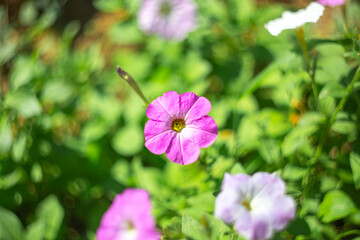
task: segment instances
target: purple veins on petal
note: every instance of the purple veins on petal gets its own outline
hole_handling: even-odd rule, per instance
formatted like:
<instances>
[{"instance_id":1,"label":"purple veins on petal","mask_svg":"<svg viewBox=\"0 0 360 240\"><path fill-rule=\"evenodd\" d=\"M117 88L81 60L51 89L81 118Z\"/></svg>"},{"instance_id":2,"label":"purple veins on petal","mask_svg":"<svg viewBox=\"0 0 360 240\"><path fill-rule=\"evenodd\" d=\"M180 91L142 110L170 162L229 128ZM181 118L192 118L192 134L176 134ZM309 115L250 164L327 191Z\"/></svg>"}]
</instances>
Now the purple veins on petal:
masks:
<instances>
[{"instance_id":1,"label":"purple veins on petal","mask_svg":"<svg viewBox=\"0 0 360 240\"><path fill-rule=\"evenodd\" d=\"M150 119L146 124L144 129L145 141L145 145L152 153L157 154L166 153L166 156L172 161L179 164L190 164L196 161L200 154L200 148L205 148L213 144L216 139L218 132L217 124L212 117L206 115L211 110L211 104L205 97L199 97L195 94L190 92L179 95L174 90L166 93L154 100L149 105L147 109L147 115Z\"/></svg>"},{"instance_id":2,"label":"purple veins on petal","mask_svg":"<svg viewBox=\"0 0 360 240\"><path fill-rule=\"evenodd\" d=\"M176 134L173 138L169 145L167 150L166 151L166 156L172 161L179 164L186 165L190 164L196 161L198 158L200 154L200 147L197 145L190 139L186 137L185 138L183 134Z\"/></svg>"},{"instance_id":3,"label":"purple veins on petal","mask_svg":"<svg viewBox=\"0 0 360 240\"><path fill-rule=\"evenodd\" d=\"M177 116L179 112L179 97L178 93L174 91L170 91L163 94L163 96L159 97L153 101L152 102L148 107L146 113L147 113L147 117L153 120L165 121L169 121L169 118L172 118Z\"/></svg>"},{"instance_id":4,"label":"purple veins on petal","mask_svg":"<svg viewBox=\"0 0 360 240\"><path fill-rule=\"evenodd\" d=\"M205 115L209 113L211 109L211 103L207 99L203 97L199 97L193 93L189 92L190 93L184 93L180 95L180 113L185 115L184 116L185 120L191 120L200 118Z\"/></svg>"},{"instance_id":5,"label":"purple veins on petal","mask_svg":"<svg viewBox=\"0 0 360 240\"><path fill-rule=\"evenodd\" d=\"M218 131L217 125L213 118L209 116L204 116L199 119L194 120L189 122L187 125L187 131L191 132L193 139L195 139L199 146L199 147L204 148L208 147L213 144L217 137Z\"/></svg>"}]
</instances>

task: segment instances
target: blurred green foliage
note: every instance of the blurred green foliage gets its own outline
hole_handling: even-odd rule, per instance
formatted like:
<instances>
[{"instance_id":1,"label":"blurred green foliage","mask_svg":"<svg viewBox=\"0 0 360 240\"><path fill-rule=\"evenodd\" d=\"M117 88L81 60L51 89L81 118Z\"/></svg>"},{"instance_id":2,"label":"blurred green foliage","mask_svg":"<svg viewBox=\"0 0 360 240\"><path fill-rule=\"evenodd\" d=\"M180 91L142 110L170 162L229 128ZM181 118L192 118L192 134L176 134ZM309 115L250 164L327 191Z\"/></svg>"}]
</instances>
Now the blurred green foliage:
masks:
<instances>
[{"instance_id":1,"label":"blurred green foliage","mask_svg":"<svg viewBox=\"0 0 360 240\"><path fill-rule=\"evenodd\" d=\"M241 239L231 228L212 216L215 198L225 172L251 174L257 171L277 172L288 184L287 192L297 200L298 216L283 233L276 235L274 239L348 239L360 236L360 152L359 136L360 116L360 84L356 83L352 92L347 89L360 62L359 5L356 1L347 1L345 12L341 7L326 10L327 17L316 25L310 25L305 28L311 59L316 62L315 77L322 113L318 110L312 93L311 79L304 66L301 50L292 31L286 31L276 38L272 36L262 27L266 22L279 16L287 6L251 0L198 0L198 27L184 42L168 42L156 36L146 36L138 28L136 17L140 1L126 0L93 0L94 14L86 21L65 19L65 9L72 9L71 1L29 0L0 5L0 206L0 239L94 239L102 215L109 206L114 196L129 187L146 189L150 193L157 224L165 239ZM136 79L146 95L153 99L172 89L180 93L189 91L208 98L212 104L211 115L219 126L219 135L214 145L202 151L199 161L189 166L181 166L168 161L164 155L158 156L151 154L144 146L143 128L146 121L145 108L141 100L116 74L115 65L120 65ZM348 99L338 114L333 114L344 95ZM9 9L17 9L12 15Z\"/></svg>"}]
</instances>

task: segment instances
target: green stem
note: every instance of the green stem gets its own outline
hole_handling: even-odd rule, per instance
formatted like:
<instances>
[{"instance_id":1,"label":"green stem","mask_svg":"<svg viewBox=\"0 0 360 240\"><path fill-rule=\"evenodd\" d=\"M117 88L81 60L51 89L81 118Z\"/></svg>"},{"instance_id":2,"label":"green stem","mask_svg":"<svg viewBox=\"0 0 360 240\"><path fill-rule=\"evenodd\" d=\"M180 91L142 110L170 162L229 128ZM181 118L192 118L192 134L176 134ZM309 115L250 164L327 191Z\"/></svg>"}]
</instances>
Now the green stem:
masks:
<instances>
[{"instance_id":1,"label":"green stem","mask_svg":"<svg viewBox=\"0 0 360 240\"><path fill-rule=\"evenodd\" d=\"M315 155L308 163L309 166L313 165L318 162L319 159L321 155L323 148L324 144L329 128L330 125L329 124L327 120L325 124L322 129L318 145L316 149Z\"/></svg>"},{"instance_id":2,"label":"green stem","mask_svg":"<svg viewBox=\"0 0 360 240\"><path fill-rule=\"evenodd\" d=\"M342 233L336 236L335 240L339 240L344 237L346 237L352 235L360 235L360 230L350 230L350 231Z\"/></svg>"},{"instance_id":3,"label":"green stem","mask_svg":"<svg viewBox=\"0 0 360 240\"><path fill-rule=\"evenodd\" d=\"M311 65L307 47L304 35L304 29L305 28L301 27L294 30L299 42L299 44L303 53L305 62L306 69L311 79L313 93L315 100L317 106L320 112L325 115L320 104L319 100L319 96L318 91L315 80L315 68L313 69L312 70Z\"/></svg>"},{"instance_id":4,"label":"green stem","mask_svg":"<svg viewBox=\"0 0 360 240\"><path fill-rule=\"evenodd\" d=\"M352 92L354 88L355 83L359 80L360 76L360 66L359 66L351 82L347 88L346 91L347 92L342 98L337 106L336 110L335 111L332 115L329 122L330 125L335 121L336 117L340 110L342 110L348 98Z\"/></svg>"},{"instance_id":5,"label":"green stem","mask_svg":"<svg viewBox=\"0 0 360 240\"><path fill-rule=\"evenodd\" d=\"M146 98L137 84L131 75L126 72L121 68L118 66L117 65L116 69L119 76L126 81L135 92L139 95L146 105L150 104L149 103L149 102Z\"/></svg>"}]
</instances>

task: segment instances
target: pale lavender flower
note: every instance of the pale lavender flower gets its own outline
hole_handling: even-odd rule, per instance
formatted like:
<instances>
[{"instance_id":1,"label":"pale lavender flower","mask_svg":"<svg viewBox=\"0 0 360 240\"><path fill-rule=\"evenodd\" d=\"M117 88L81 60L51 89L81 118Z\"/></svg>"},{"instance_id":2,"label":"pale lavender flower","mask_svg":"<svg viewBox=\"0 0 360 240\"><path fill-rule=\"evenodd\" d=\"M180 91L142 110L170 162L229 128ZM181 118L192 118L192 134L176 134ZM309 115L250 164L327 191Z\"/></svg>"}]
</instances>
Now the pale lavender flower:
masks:
<instances>
[{"instance_id":1,"label":"pale lavender flower","mask_svg":"<svg viewBox=\"0 0 360 240\"><path fill-rule=\"evenodd\" d=\"M126 189L123 193L116 196L112 204L103 216L99 227L96 233L97 240L160 240L160 235L156 230L155 222L151 213L151 204L149 195L146 190L138 189Z\"/></svg>"},{"instance_id":2,"label":"pale lavender flower","mask_svg":"<svg viewBox=\"0 0 360 240\"><path fill-rule=\"evenodd\" d=\"M217 196L215 206L215 216L227 223L233 224L237 232L247 238L253 240L268 239L272 237L275 231L279 231L284 229L289 221L295 217L295 201L289 196L285 195L285 183L278 175L260 172L250 176L243 174L231 175L226 173L223 180L221 193Z\"/></svg>"},{"instance_id":3,"label":"pale lavender flower","mask_svg":"<svg viewBox=\"0 0 360 240\"><path fill-rule=\"evenodd\" d=\"M345 0L318 0L317 2L325 6L330 6L332 7L345 4Z\"/></svg>"},{"instance_id":4,"label":"pale lavender flower","mask_svg":"<svg viewBox=\"0 0 360 240\"><path fill-rule=\"evenodd\" d=\"M141 30L148 34L156 34L161 36L166 39L179 41L184 39L188 34L191 31L196 27L196 22L197 12L195 3L191 0L143 0L141 8L138 14L138 20Z\"/></svg>"}]
</instances>

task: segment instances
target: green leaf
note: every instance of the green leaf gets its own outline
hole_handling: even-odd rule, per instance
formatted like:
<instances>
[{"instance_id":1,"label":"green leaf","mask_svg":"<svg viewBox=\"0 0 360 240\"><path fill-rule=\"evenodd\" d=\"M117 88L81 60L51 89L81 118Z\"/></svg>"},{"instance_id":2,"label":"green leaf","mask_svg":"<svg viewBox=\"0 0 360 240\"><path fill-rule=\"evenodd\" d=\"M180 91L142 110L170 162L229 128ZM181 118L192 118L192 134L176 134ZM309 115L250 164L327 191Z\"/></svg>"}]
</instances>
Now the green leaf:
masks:
<instances>
[{"instance_id":1,"label":"green leaf","mask_svg":"<svg viewBox=\"0 0 360 240\"><path fill-rule=\"evenodd\" d=\"M317 131L318 127L319 126L313 125L309 125L307 126L298 126L293 129L284 139L282 146L282 151L284 156L289 156L299 149L300 148L306 145L308 141L308 137L312 135L313 133Z\"/></svg>"},{"instance_id":2,"label":"green leaf","mask_svg":"<svg viewBox=\"0 0 360 240\"><path fill-rule=\"evenodd\" d=\"M19 181L21 179L22 173L19 169L16 169L12 172L6 175L1 176L0 179L0 189L5 189L5 190L10 188L16 185Z\"/></svg>"},{"instance_id":3,"label":"green leaf","mask_svg":"<svg viewBox=\"0 0 360 240\"><path fill-rule=\"evenodd\" d=\"M15 161L18 162L23 158L24 153L26 149L26 139L27 141L26 134L23 132L22 131L14 143L12 147L12 156Z\"/></svg>"},{"instance_id":4,"label":"green leaf","mask_svg":"<svg viewBox=\"0 0 360 240\"><path fill-rule=\"evenodd\" d=\"M25 118L28 118L39 115L42 111L42 108L37 98L32 94L28 92L24 91L16 91L18 92L13 92L8 94L6 97L5 102L5 106L6 106L13 109L20 115Z\"/></svg>"},{"instance_id":5,"label":"green leaf","mask_svg":"<svg viewBox=\"0 0 360 240\"><path fill-rule=\"evenodd\" d=\"M120 10L123 6L123 2L118 0L94 0L93 3L94 7L99 11L104 12L115 12Z\"/></svg>"},{"instance_id":6,"label":"green leaf","mask_svg":"<svg viewBox=\"0 0 360 240\"><path fill-rule=\"evenodd\" d=\"M195 196L191 196L191 197L187 199L187 201L189 204L191 206L197 209L199 209L199 211L204 211L211 212L214 210L214 206L215 200L214 196L212 192L207 192Z\"/></svg>"},{"instance_id":7,"label":"green leaf","mask_svg":"<svg viewBox=\"0 0 360 240\"><path fill-rule=\"evenodd\" d=\"M265 139L267 140L262 140L260 145L259 146L259 152L262 157L267 163L272 164L279 164L281 160L280 153L280 149L279 144L277 140L269 139Z\"/></svg>"},{"instance_id":8,"label":"green leaf","mask_svg":"<svg viewBox=\"0 0 360 240\"><path fill-rule=\"evenodd\" d=\"M230 7L239 22L239 24L241 24L248 23L251 19L251 17L254 13L256 9L255 2L254 0L244 0L240 1L234 0L230 2L234 5Z\"/></svg>"},{"instance_id":9,"label":"green leaf","mask_svg":"<svg viewBox=\"0 0 360 240\"><path fill-rule=\"evenodd\" d=\"M129 164L126 159L123 159L116 161L111 170L111 174L114 179L125 186L128 185L128 179L130 175L129 170Z\"/></svg>"},{"instance_id":10,"label":"green leaf","mask_svg":"<svg viewBox=\"0 0 360 240\"><path fill-rule=\"evenodd\" d=\"M348 134L356 132L357 128L356 124L354 122L348 121L336 121L331 127L332 130L338 133L344 134Z\"/></svg>"},{"instance_id":11,"label":"green leaf","mask_svg":"<svg viewBox=\"0 0 360 240\"><path fill-rule=\"evenodd\" d=\"M336 98L340 98L344 96L346 94L346 90L343 85L339 84L341 83L333 82L329 82L323 87L319 95L319 97L320 99L324 97L329 96Z\"/></svg>"},{"instance_id":12,"label":"green leaf","mask_svg":"<svg viewBox=\"0 0 360 240\"><path fill-rule=\"evenodd\" d=\"M29 26L34 23L38 15L37 9L36 8L34 2L30 1L26 2L25 2L21 5L19 15L19 21L22 25L27 26Z\"/></svg>"},{"instance_id":13,"label":"green leaf","mask_svg":"<svg viewBox=\"0 0 360 240\"><path fill-rule=\"evenodd\" d=\"M235 163L230 172L230 174L235 175L233 174L243 173L241 174L246 174L244 167L239 163Z\"/></svg>"},{"instance_id":14,"label":"green leaf","mask_svg":"<svg viewBox=\"0 0 360 240\"><path fill-rule=\"evenodd\" d=\"M46 229L46 224L41 220L37 220L28 226L26 230L26 240L43 240L45 235Z\"/></svg>"},{"instance_id":15,"label":"green leaf","mask_svg":"<svg viewBox=\"0 0 360 240\"><path fill-rule=\"evenodd\" d=\"M144 139L142 130L136 125L128 125L126 126L125 126L117 132L113 138L112 143L112 145L115 151L120 154L126 156L130 156L135 154L139 152L143 147L144 143Z\"/></svg>"},{"instance_id":16,"label":"green leaf","mask_svg":"<svg viewBox=\"0 0 360 240\"><path fill-rule=\"evenodd\" d=\"M194 52L190 52L185 59L184 63L183 64L184 67L183 72L184 79L188 80L190 82L200 81L204 79L209 73L211 70L211 64L207 61L201 58L198 53Z\"/></svg>"},{"instance_id":17,"label":"green leaf","mask_svg":"<svg viewBox=\"0 0 360 240\"><path fill-rule=\"evenodd\" d=\"M301 167L290 164L287 164L284 168L282 173L282 177L287 180L296 181L301 179L305 175L306 169Z\"/></svg>"},{"instance_id":18,"label":"green leaf","mask_svg":"<svg viewBox=\"0 0 360 240\"><path fill-rule=\"evenodd\" d=\"M205 185L207 184L206 180L208 176L208 173L196 163L189 165L181 165L170 162L168 162L165 168L165 173L167 181L168 184L172 186L177 188L184 189L196 187L200 189ZM181 181L181 184L179 184L179 181Z\"/></svg>"},{"instance_id":19,"label":"green leaf","mask_svg":"<svg viewBox=\"0 0 360 240\"><path fill-rule=\"evenodd\" d=\"M46 226L45 237L45 239L50 240L55 239L62 224L63 219L64 215L64 211L56 196L52 195L50 195L39 204L37 208L36 213L37 218L44 222Z\"/></svg>"},{"instance_id":20,"label":"green leaf","mask_svg":"<svg viewBox=\"0 0 360 240\"><path fill-rule=\"evenodd\" d=\"M2 115L0 119L0 155L7 153L9 151L12 144L12 131L11 126L6 115Z\"/></svg>"},{"instance_id":21,"label":"green leaf","mask_svg":"<svg viewBox=\"0 0 360 240\"><path fill-rule=\"evenodd\" d=\"M47 102L60 103L61 103L65 102L69 100L73 93L73 89L71 85L67 84L65 81L61 80L55 80L51 81L47 81L43 87L42 94L42 99Z\"/></svg>"},{"instance_id":22,"label":"green leaf","mask_svg":"<svg viewBox=\"0 0 360 240\"><path fill-rule=\"evenodd\" d=\"M293 220L287 228L287 231L292 234L295 235L307 235L311 234L311 231L307 222L304 220L300 218L295 218L297 219Z\"/></svg>"},{"instance_id":23,"label":"green leaf","mask_svg":"<svg viewBox=\"0 0 360 240\"><path fill-rule=\"evenodd\" d=\"M32 167L31 172L31 178L33 182L38 183L42 181L43 176L42 171L42 169L40 165L41 164L35 163L34 164Z\"/></svg>"},{"instance_id":24,"label":"green leaf","mask_svg":"<svg viewBox=\"0 0 360 240\"><path fill-rule=\"evenodd\" d=\"M358 153L352 152L350 154L350 164L353 174L353 178L355 186L357 190L360 189L360 155Z\"/></svg>"},{"instance_id":25,"label":"green leaf","mask_svg":"<svg viewBox=\"0 0 360 240\"><path fill-rule=\"evenodd\" d=\"M339 190L334 190L332 191L327 193L319 207L318 214L322 221L326 223L330 223L330 222L344 218L356 211L356 208L353 202L349 196L343 192Z\"/></svg>"},{"instance_id":26,"label":"green leaf","mask_svg":"<svg viewBox=\"0 0 360 240\"><path fill-rule=\"evenodd\" d=\"M122 44L135 44L139 43L144 40L143 39L143 34L140 30L137 25L130 22L131 23L125 23L117 24L111 27L109 33L108 33L110 37L115 43Z\"/></svg>"},{"instance_id":27,"label":"green leaf","mask_svg":"<svg viewBox=\"0 0 360 240\"><path fill-rule=\"evenodd\" d=\"M23 227L20 221L16 215L12 212L4 208L0 207L0 239L5 240L22 240L23 238Z\"/></svg>"},{"instance_id":28,"label":"green leaf","mask_svg":"<svg viewBox=\"0 0 360 240\"><path fill-rule=\"evenodd\" d=\"M208 239L205 230L201 224L193 218L184 214L182 217L182 232L187 236L196 239Z\"/></svg>"},{"instance_id":29,"label":"green leaf","mask_svg":"<svg viewBox=\"0 0 360 240\"><path fill-rule=\"evenodd\" d=\"M25 85L30 82L33 77L34 73L33 67L34 67L33 61L28 57L22 56L21 55L16 58L10 77L10 81L11 87L14 91L15 90L24 85Z\"/></svg>"}]
</instances>

